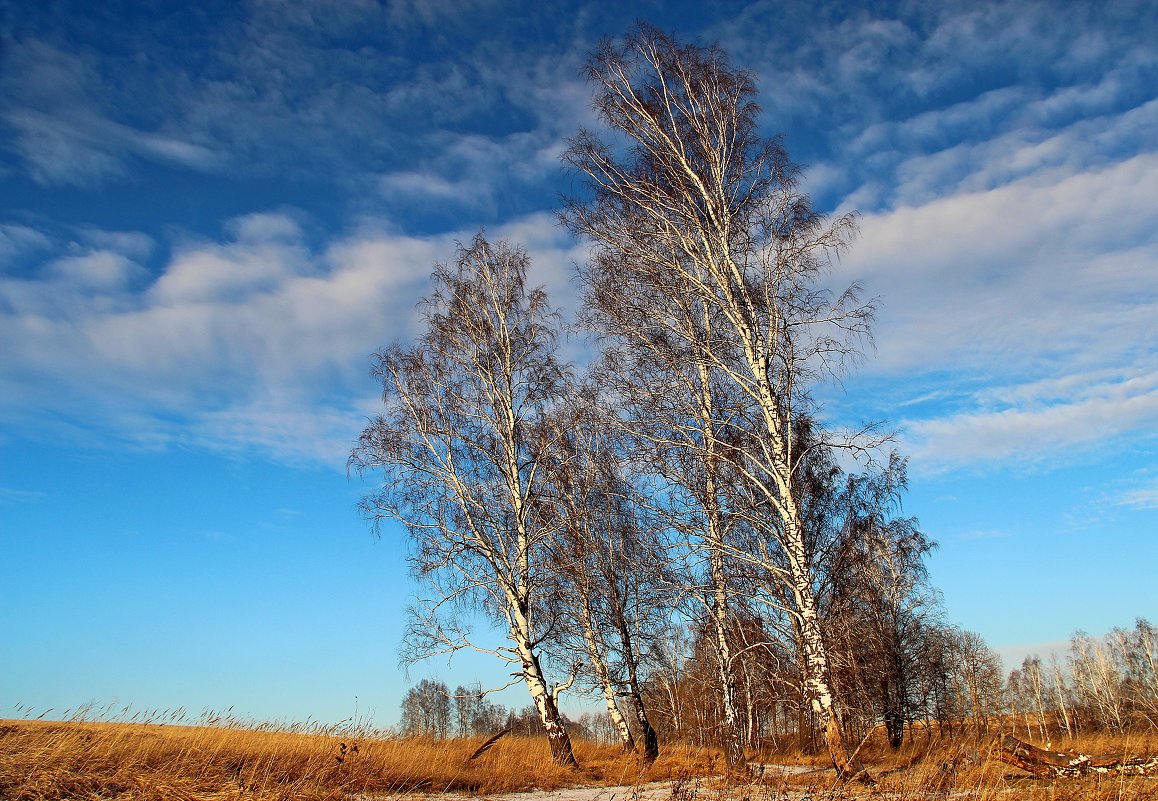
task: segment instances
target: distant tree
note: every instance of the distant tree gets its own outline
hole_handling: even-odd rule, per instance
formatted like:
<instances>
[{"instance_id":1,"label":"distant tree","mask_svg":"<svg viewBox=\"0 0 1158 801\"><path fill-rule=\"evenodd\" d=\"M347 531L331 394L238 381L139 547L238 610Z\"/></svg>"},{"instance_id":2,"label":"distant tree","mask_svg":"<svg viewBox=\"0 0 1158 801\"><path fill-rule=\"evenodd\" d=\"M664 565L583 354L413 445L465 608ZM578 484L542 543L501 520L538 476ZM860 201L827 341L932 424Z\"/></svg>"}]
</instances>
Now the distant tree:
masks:
<instances>
[{"instance_id":1,"label":"distant tree","mask_svg":"<svg viewBox=\"0 0 1158 801\"><path fill-rule=\"evenodd\" d=\"M427 736L442 738L449 736L451 729L451 714L450 693L445 683L428 679L422 679L417 686L410 688L402 700L400 727L404 735L412 736Z\"/></svg>"},{"instance_id":2,"label":"distant tree","mask_svg":"<svg viewBox=\"0 0 1158 801\"><path fill-rule=\"evenodd\" d=\"M1048 685L1056 711L1060 718L1067 736L1072 738L1076 731L1071 712L1072 701L1070 689L1058 655L1054 652L1049 659Z\"/></svg>"},{"instance_id":3,"label":"distant tree","mask_svg":"<svg viewBox=\"0 0 1158 801\"><path fill-rule=\"evenodd\" d=\"M1076 696L1096 728L1114 731L1123 729L1127 721L1126 703L1123 694L1124 673L1122 665L1109 645L1079 631L1071 640L1071 651L1070 662Z\"/></svg>"},{"instance_id":4,"label":"distant tree","mask_svg":"<svg viewBox=\"0 0 1158 801\"><path fill-rule=\"evenodd\" d=\"M1099 640L1079 631L1071 638L1069 659L1073 700L1086 722L1096 728L1116 731L1131 727L1158 728L1158 630L1146 619L1138 618L1133 629L1116 628Z\"/></svg>"},{"instance_id":5,"label":"distant tree","mask_svg":"<svg viewBox=\"0 0 1158 801\"><path fill-rule=\"evenodd\" d=\"M955 706L960 717L971 719L975 728L990 732L990 720L1001 712L1002 704L1001 659L978 633L966 630L950 628L945 630L950 648L951 681L955 697Z\"/></svg>"},{"instance_id":6,"label":"distant tree","mask_svg":"<svg viewBox=\"0 0 1158 801\"><path fill-rule=\"evenodd\" d=\"M476 683L470 687L458 686L453 693L454 721L457 734L462 737L467 737L493 734L500 730L507 713L504 708L489 701L480 684Z\"/></svg>"},{"instance_id":7,"label":"distant tree","mask_svg":"<svg viewBox=\"0 0 1158 801\"><path fill-rule=\"evenodd\" d=\"M1145 618L1138 618L1133 630L1115 629L1110 636L1123 664L1125 677L1123 690L1132 723L1158 729L1158 630Z\"/></svg>"},{"instance_id":8,"label":"distant tree","mask_svg":"<svg viewBox=\"0 0 1158 801\"><path fill-rule=\"evenodd\" d=\"M554 620L539 606L551 576L548 546L556 531L543 515L541 434L545 415L563 394L569 371L556 357L557 321L543 290L527 287L528 258L524 250L478 236L469 247L461 246L453 265L437 265L433 273L434 291L422 308L425 330L411 348L396 344L378 353L375 374L383 383L384 411L365 428L349 462L359 472L381 471L383 487L363 499L362 508L372 521L395 520L403 524L413 540L412 570L433 592L431 599L415 610L409 634L413 659L468 648L488 653L516 666L516 675L528 688L556 762L574 765L574 755L557 700L563 685L552 687L543 668L542 644L553 635ZM510 646L486 649L471 641L455 611L480 608L505 630Z\"/></svg>"}]
</instances>

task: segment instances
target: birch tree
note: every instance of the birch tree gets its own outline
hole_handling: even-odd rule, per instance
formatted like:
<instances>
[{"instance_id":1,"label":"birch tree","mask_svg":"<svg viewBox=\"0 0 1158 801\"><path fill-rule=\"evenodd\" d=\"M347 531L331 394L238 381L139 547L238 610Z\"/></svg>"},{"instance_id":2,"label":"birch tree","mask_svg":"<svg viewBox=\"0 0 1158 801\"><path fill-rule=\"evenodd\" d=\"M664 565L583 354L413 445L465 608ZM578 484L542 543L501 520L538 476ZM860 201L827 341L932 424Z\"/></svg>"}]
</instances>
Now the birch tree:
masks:
<instances>
[{"instance_id":1,"label":"birch tree","mask_svg":"<svg viewBox=\"0 0 1158 801\"><path fill-rule=\"evenodd\" d=\"M851 215L828 223L797 189L797 171L778 142L758 135L754 84L749 74L731 67L721 50L683 46L653 28L641 26L621 43L607 42L588 60L587 75L595 87L594 107L604 124L627 139L624 155L586 130L573 139L564 159L586 177L592 198L570 202L563 217L572 230L594 239L596 251L584 274L588 284L654 287L650 296L670 299L645 325L620 317L620 304L607 303L606 292L590 293L610 334L643 332L643 344L662 352L674 342L692 357L705 383L722 382L725 396L743 400L725 416L708 408L695 445L703 465L725 459L757 501L747 522L760 530L769 552L732 551L777 573L787 589L788 610L799 627L807 695L822 725L832 760L843 777L864 771L850 754L831 686L827 652L815 597L815 565L807 553L795 473L805 454L793 437L794 419L808 411L808 383L842 367L870 321L872 308L860 305L853 290L832 298L816 282L830 256L848 245L856 228ZM683 324L686 308L699 312L704 324L696 329Z\"/></svg>"},{"instance_id":2,"label":"birch tree","mask_svg":"<svg viewBox=\"0 0 1158 801\"><path fill-rule=\"evenodd\" d=\"M445 738L449 735L451 720L450 692L444 683L423 678L417 686L410 688L401 703L400 728L403 734L410 736L429 736L437 738Z\"/></svg>"},{"instance_id":3,"label":"birch tree","mask_svg":"<svg viewBox=\"0 0 1158 801\"><path fill-rule=\"evenodd\" d=\"M547 461L551 500L557 511L560 529L553 551L559 611L573 622L579 640L625 750L633 750L636 741L618 703L626 701L640 734L642 758L648 765L658 757L659 745L642 693L644 643L657 628L670 621L671 607L665 580L664 558L655 527L649 523L627 470L624 449L617 435L614 413L600 403L598 390L590 386L576 392L556 409L548 433L554 458Z\"/></svg>"},{"instance_id":4,"label":"birch tree","mask_svg":"<svg viewBox=\"0 0 1158 801\"><path fill-rule=\"evenodd\" d=\"M553 621L541 605L551 574L546 563L555 529L542 513L543 457L538 441L545 413L564 393L569 371L556 358L557 321L543 290L527 287L528 258L525 251L502 242L492 244L479 234L469 247L460 247L454 264L436 266L433 274L434 292L423 304L425 331L411 347L395 344L377 354L374 375L382 381L384 409L364 430L349 462L355 470L382 474L382 487L362 500L363 512L374 521L393 520L402 524L412 538L412 571L432 590L430 599L415 609L410 632L414 658L469 648L489 653L513 665L515 680L526 684L557 763L575 765L571 743L558 707L558 694L566 685L549 684L540 646L552 636ZM457 612L482 609L504 629L510 644L491 649L472 641Z\"/></svg>"},{"instance_id":5,"label":"birch tree","mask_svg":"<svg viewBox=\"0 0 1158 801\"><path fill-rule=\"evenodd\" d=\"M695 297L686 295L675 276L656 274L645 280L616 264L617 254L605 251L598 259L599 269L581 269L585 287L585 303L581 315L586 326L602 335L604 351L594 377L616 409L620 426L638 473L647 474L650 484L647 508L683 545L688 558L686 596L703 605L714 635L712 663L717 671L724 719L717 730L729 765L743 761L743 744L737 697L736 659L728 633L734 616L725 543L735 518L728 501L729 468L718 428L731 409L726 387L703 354L715 331L714 311Z\"/></svg>"},{"instance_id":6,"label":"birch tree","mask_svg":"<svg viewBox=\"0 0 1158 801\"><path fill-rule=\"evenodd\" d=\"M907 487L907 462L894 453L883 468L847 477L835 503L843 517L832 552L832 562L826 569L827 612L841 629L845 645L841 650L846 674L852 673L867 704L884 722L890 745L895 749L902 744L905 724L913 719L919 708L917 684L924 639L939 609L938 598L928 584L925 558L936 545L921 532L916 518L900 516L902 494Z\"/></svg>"}]
</instances>

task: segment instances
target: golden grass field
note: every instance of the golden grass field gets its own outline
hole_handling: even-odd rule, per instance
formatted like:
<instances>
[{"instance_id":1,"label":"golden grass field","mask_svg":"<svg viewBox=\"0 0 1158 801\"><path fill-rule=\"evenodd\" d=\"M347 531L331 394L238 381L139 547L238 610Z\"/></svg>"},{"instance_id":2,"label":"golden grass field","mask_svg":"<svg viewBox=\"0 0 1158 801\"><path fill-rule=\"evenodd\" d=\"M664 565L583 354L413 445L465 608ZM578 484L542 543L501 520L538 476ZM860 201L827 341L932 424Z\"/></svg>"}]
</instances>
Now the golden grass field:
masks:
<instances>
[{"instance_id":1,"label":"golden grass field","mask_svg":"<svg viewBox=\"0 0 1158 801\"><path fill-rule=\"evenodd\" d=\"M636 759L612 747L576 742L576 754L582 768L576 772L553 765L544 740L506 737L478 759L467 761L482 739L439 740L274 731L227 727L96 722L0 721L0 799L7 801L45 801L60 799L108 799L177 801L364 799L368 796L429 795L447 792L484 797L504 793L595 785L632 787L646 782L669 781L661 795L674 801L779 800L805 797L840 799L867 798L926 799L934 798L1153 801L1158 798L1158 777L1100 777L1051 781L1023 777L1018 770L985 757L985 739L920 741L894 752L869 743L861 754L879 781L875 790L861 785L838 787L822 756L766 753L752 758L770 764L762 777L720 777L721 761L716 751L679 746L667 747L658 762L643 773ZM1158 736L1151 734L1053 743L1054 748L1100 752L1158 753ZM817 770L787 776L774 765L813 764ZM616 798L632 798L632 790L619 790Z\"/></svg>"}]
</instances>

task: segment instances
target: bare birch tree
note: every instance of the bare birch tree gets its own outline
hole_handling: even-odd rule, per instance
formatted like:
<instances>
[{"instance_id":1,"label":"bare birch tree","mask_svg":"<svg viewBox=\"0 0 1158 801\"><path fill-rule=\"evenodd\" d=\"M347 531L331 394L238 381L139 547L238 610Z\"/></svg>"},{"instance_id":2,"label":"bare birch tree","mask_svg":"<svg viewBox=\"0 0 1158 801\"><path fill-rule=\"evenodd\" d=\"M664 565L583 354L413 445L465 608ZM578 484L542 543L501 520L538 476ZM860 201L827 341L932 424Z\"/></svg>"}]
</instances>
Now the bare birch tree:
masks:
<instances>
[{"instance_id":1,"label":"bare birch tree","mask_svg":"<svg viewBox=\"0 0 1158 801\"><path fill-rule=\"evenodd\" d=\"M917 683L925 638L939 610L938 597L928 584L925 558L936 545L921 532L916 518L899 515L902 494L907 487L907 462L894 453L884 468L847 477L836 501L842 519L825 577L828 612L842 632L846 647L841 649L846 675L853 674L862 694L870 702L862 705L884 721L889 743L895 749L902 744L905 726L919 711Z\"/></svg>"},{"instance_id":2,"label":"bare birch tree","mask_svg":"<svg viewBox=\"0 0 1158 801\"><path fill-rule=\"evenodd\" d=\"M794 419L807 412L808 382L841 367L855 352L855 339L867 335L872 308L859 305L854 291L833 298L818 287L817 279L829 257L849 244L856 226L850 215L828 224L796 187L797 171L778 142L758 135L754 83L747 73L732 68L721 50L682 46L655 29L642 25L620 44L606 42L587 63L588 77L595 86L595 108L604 123L627 138L629 151L622 157L591 132L580 132L564 159L588 179L592 199L571 201L563 215L571 229L596 241L596 253L584 275L590 286L653 287L650 296L670 299L646 323L621 317L622 304L610 302L605 291L588 292L611 336L626 334L662 353L674 342L693 358L705 382L725 384L724 396L743 401L726 416L708 408L696 444L702 464L713 465L724 458L757 500L747 522L761 532L769 552L732 551L778 574L787 590L789 610L799 627L807 693L821 722L832 759L843 777L863 773L849 751L831 685L827 652L815 597L815 566L807 553L795 473L805 454L794 438ZM692 329L683 322L689 307L701 314L703 324Z\"/></svg>"},{"instance_id":3,"label":"bare birch tree","mask_svg":"<svg viewBox=\"0 0 1158 801\"><path fill-rule=\"evenodd\" d=\"M411 348L396 344L377 354L375 374L383 383L384 411L368 424L350 458L351 467L363 473L381 471L383 487L362 500L363 512L374 521L395 520L404 525L413 541L411 562L414 573L432 589L432 599L416 611L410 630L416 658L470 647L496 656L515 666L514 677L527 686L557 762L575 765L571 743L557 704L562 685L552 688L544 671L540 645L552 635L553 620L542 609L543 590L551 575L544 562L554 530L541 512L542 454L537 442L546 411L564 393L568 371L555 357L557 322L543 290L527 287L528 258L524 251L501 242L492 244L479 235L469 247L460 247L454 265L437 265L433 274L434 292L424 303L425 332ZM510 646L489 649L473 642L455 612L482 608L506 631Z\"/></svg>"},{"instance_id":4,"label":"bare birch tree","mask_svg":"<svg viewBox=\"0 0 1158 801\"><path fill-rule=\"evenodd\" d=\"M609 717L616 728L626 751L637 745L619 703L626 702L641 737L641 754L646 765L655 761L659 752L658 736L650 720L642 691L645 643L656 629L671 621L672 607L661 546L656 529L646 518L626 468L627 463L612 411L602 407L597 388L580 388L555 411L548 433L555 458L547 460L551 502L557 506L560 531L553 550L561 612L574 623L594 678L605 699Z\"/></svg>"}]
</instances>

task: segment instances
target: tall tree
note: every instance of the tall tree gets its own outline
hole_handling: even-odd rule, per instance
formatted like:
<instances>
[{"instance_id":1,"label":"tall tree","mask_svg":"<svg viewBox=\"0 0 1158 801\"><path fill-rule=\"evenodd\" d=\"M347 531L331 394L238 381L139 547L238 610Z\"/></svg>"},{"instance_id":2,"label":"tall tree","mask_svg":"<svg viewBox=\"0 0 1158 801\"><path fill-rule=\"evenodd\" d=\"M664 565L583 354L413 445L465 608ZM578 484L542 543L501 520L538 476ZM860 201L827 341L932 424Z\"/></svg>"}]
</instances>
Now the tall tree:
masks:
<instances>
[{"instance_id":1,"label":"tall tree","mask_svg":"<svg viewBox=\"0 0 1158 801\"><path fill-rule=\"evenodd\" d=\"M411 348L396 344L378 353L374 373L383 383L384 411L366 426L349 462L359 472L382 471L383 487L362 500L363 511L375 522L390 518L403 524L413 540L412 569L433 591L429 603L417 610L410 636L416 658L466 648L485 651L518 666L516 673L529 690L556 762L575 765L571 743L558 707L559 687L549 685L539 646L552 635L553 622L541 605L551 573L546 564L554 523L542 514L543 454L538 442L547 410L564 394L568 371L556 358L557 320L542 289L527 287L528 258L524 250L478 236L469 247L460 247L453 265L437 265L433 274L434 290L423 306L424 333ZM453 612L467 608L482 609L504 628L511 646L490 650L474 643Z\"/></svg>"},{"instance_id":2,"label":"tall tree","mask_svg":"<svg viewBox=\"0 0 1158 801\"><path fill-rule=\"evenodd\" d=\"M788 609L799 628L807 695L823 726L831 757L842 776L863 772L847 746L831 684L827 652L815 595L815 564L807 550L796 470L808 453L795 441L794 421L809 411L808 381L840 367L855 351L856 338L867 335L872 308L860 305L853 290L832 298L816 282L828 259L851 241L856 225L850 215L829 224L797 189L797 171L778 141L760 138L754 84L748 73L732 68L722 50L681 45L655 28L641 26L621 43L607 42L588 60L587 73L595 88L595 109L604 123L627 138L628 150L622 155L590 132L579 133L564 159L587 178L592 197L570 202L563 217L572 230L595 240L595 255L585 270L589 300L607 333L658 353L684 352L705 385L720 385L727 409L706 409L693 446L709 475L724 460L752 494L745 522L761 533L766 551L733 550L780 576L786 590ZM662 302L645 321L623 315L632 308L607 291L615 282Z\"/></svg>"}]
</instances>

